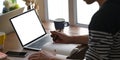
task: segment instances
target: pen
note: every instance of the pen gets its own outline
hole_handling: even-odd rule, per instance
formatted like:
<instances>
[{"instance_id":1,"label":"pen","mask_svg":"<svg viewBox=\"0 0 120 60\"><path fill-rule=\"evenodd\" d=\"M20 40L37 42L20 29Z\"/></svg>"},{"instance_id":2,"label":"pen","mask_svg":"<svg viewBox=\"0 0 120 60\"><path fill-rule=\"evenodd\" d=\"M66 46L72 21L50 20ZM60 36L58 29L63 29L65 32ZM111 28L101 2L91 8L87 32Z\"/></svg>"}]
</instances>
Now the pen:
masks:
<instances>
[{"instance_id":1,"label":"pen","mask_svg":"<svg viewBox=\"0 0 120 60\"><path fill-rule=\"evenodd\" d=\"M58 35L54 35L53 40L54 41L55 41L60 37ZM61 30L63 29L60 29L56 31L60 32L63 31Z\"/></svg>"}]
</instances>

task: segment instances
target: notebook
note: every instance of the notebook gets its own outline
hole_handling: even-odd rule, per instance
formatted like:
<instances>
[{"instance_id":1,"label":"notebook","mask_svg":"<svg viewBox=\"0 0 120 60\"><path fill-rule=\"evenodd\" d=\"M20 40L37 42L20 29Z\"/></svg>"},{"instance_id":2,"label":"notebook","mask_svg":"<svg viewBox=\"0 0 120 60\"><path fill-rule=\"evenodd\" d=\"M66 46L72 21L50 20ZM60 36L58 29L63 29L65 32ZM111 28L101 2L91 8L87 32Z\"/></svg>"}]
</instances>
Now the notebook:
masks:
<instances>
[{"instance_id":1,"label":"notebook","mask_svg":"<svg viewBox=\"0 0 120 60\"><path fill-rule=\"evenodd\" d=\"M10 17L10 21L12 25L12 26L16 33L20 42L23 47L23 48L28 49L37 50L41 50L42 46L48 42L52 42L52 39L50 35L46 33L46 32L41 22L41 20L37 14L35 9L32 9L19 15L15 16L11 18Z\"/></svg>"}]
</instances>

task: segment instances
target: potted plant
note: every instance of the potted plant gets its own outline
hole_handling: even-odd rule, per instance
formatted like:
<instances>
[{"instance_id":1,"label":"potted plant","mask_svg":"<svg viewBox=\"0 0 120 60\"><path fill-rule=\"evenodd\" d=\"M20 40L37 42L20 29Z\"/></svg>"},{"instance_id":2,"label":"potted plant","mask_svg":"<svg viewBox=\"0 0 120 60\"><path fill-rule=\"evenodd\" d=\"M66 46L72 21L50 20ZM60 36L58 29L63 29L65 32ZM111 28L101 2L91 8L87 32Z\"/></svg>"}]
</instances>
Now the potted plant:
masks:
<instances>
[{"instance_id":1,"label":"potted plant","mask_svg":"<svg viewBox=\"0 0 120 60\"><path fill-rule=\"evenodd\" d=\"M3 9L3 13L5 13L16 9L20 8L16 1L17 0L5 0L3 3L5 7Z\"/></svg>"}]
</instances>

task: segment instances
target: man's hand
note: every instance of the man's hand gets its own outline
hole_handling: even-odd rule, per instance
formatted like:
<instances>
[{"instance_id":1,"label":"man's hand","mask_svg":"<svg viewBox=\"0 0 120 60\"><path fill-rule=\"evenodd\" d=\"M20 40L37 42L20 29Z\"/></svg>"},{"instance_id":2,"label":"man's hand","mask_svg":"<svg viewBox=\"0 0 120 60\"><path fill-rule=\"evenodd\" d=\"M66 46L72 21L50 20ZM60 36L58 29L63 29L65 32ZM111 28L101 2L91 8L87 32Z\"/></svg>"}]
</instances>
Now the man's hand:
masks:
<instances>
[{"instance_id":1,"label":"man's hand","mask_svg":"<svg viewBox=\"0 0 120 60\"><path fill-rule=\"evenodd\" d=\"M71 41L71 37L61 32L53 31L51 31L51 37L53 37L53 41L56 43L64 43L68 44L71 43L70 39Z\"/></svg>"},{"instance_id":2,"label":"man's hand","mask_svg":"<svg viewBox=\"0 0 120 60\"><path fill-rule=\"evenodd\" d=\"M30 56L29 56L28 60L54 60L54 59L56 55L57 54L46 51L42 50L38 52L33 54Z\"/></svg>"}]
</instances>

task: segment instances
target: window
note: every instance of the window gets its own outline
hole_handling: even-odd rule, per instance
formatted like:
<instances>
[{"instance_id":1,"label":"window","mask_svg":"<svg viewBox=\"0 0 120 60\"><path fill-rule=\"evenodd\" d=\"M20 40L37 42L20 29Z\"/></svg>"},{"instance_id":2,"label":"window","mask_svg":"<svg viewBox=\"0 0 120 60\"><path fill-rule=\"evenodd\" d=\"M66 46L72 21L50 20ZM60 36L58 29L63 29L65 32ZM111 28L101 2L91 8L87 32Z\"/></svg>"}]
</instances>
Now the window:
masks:
<instances>
[{"instance_id":1,"label":"window","mask_svg":"<svg viewBox=\"0 0 120 60\"><path fill-rule=\"evenodd\" d=\"M99 6L97 2L96 2L92 4L85 4L87 3L83 0L73 0L75 1L72 0L47 0L48 4L47 3L48 11L48 19L51 20L55 20L57 18L63 18L68 21L69 21L69 16L72 16L73 19L71 20L75 20L73 21L77 20L77 23L82 24L87 26L90 22L91 18L95 12L99 9ZM69 22L74 24L76 22L71 21ZM68 8L72 8L73 10L68 10L70 9ZM69 11L73 11L72 13L70 12L69 14ZM74 10L76 10L74 13L73 9ZM72 3L71 3L69 2L74 2ZM75 6L70 6L73 5ZM73 3L75 2L77 3ZM72 15L69 15L70 14Z\"/></svg>"},{"instance_id":2,"label":"window","mask_svg":"<svg viewBox=\"0 0 120 60\"><path fill-rule=\"evenodd\" d=\"M48 16L49 18L47 19L51 20L55 20L57 18L63 18L67 21L69 21L69 15L68 11L69 13L68 6L68 0L47 0L48 4L47 3L48 9Z\"/></svg>"},{"instance_id":3,"label":"window","mask_svg":"<svg viewBox=\"0 0 120 60\"><path fill-rule=\"evenodd\" d=\"M0 15L2 12L2 10L4 6L3 3L4 0L0 0Z\"/></svg>"},{"instance_id":4,"label":"window","mask_svg":"<svg viewBox=\"0 0 120 60\"><path fill-rule=\"evenodd\" d=\"M77 0L77 20L78 22L76 23L84 24L88 25L90 22L91 18L95 12L99 9L99 6L97 2L96 2L92 4L87 5L89 4L85 4L87 3L82 0Z\"/></svg>"}]
</instances>

